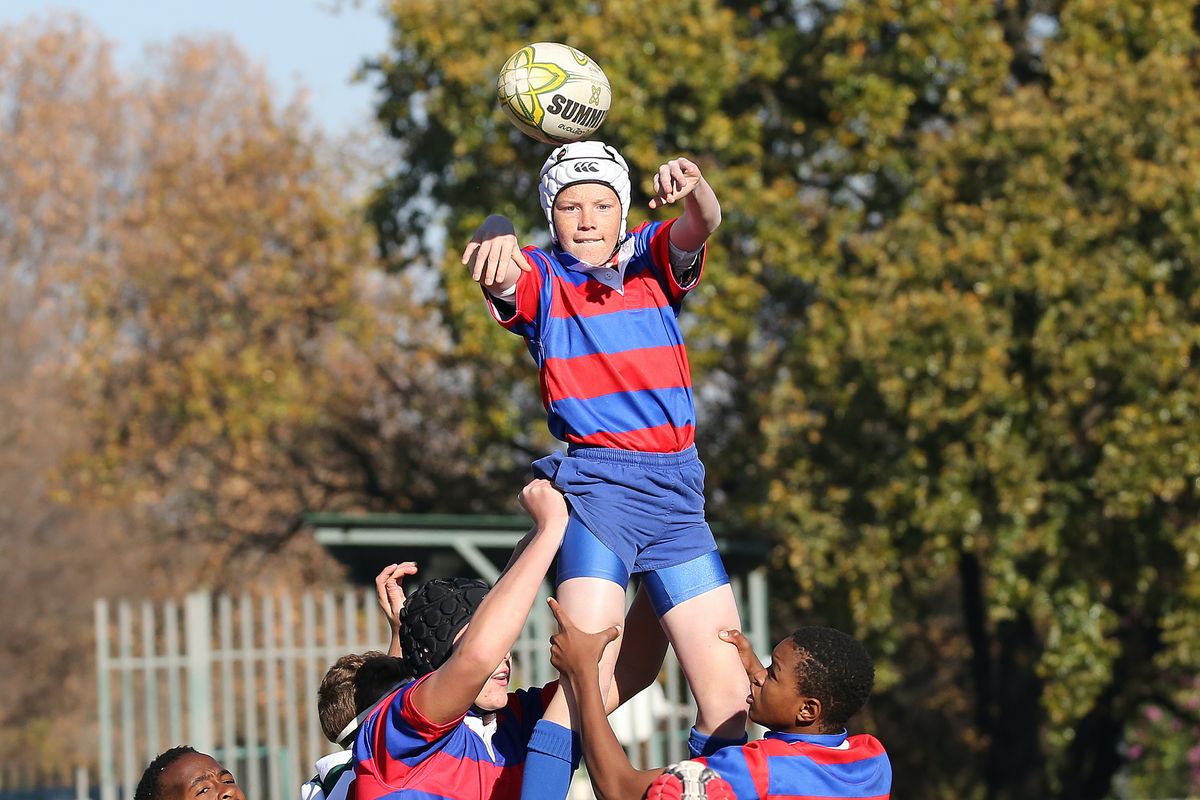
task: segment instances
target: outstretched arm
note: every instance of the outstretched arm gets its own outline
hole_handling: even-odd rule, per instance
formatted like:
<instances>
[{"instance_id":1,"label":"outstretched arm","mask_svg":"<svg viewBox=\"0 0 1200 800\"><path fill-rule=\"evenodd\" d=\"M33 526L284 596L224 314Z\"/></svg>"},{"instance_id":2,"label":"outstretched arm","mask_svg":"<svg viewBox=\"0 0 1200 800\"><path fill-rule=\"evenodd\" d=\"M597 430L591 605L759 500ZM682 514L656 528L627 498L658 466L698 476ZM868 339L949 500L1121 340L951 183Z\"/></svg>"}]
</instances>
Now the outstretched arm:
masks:
<instances>
[{"instance_id":1,"label":"outstretched arm","mask_svg":"<svg viewBox=\"0 0 1200 800\"><path fill-rule=\"evenodd\" d=\"M527 485L520 494L520 501L537 526L520 541L509 565L483 600L446 662L414 689L412 702L429 721L438 724L453 721L466 713L489 678L511 648L524 624L549 566L561 543L567 522L567 507L563 497L548 481L537 479Z\"/></svg>"},{"instance_id":2,"label":"outstretched arm","mask_svg":"<svg viewBox=\"0 0 1200 800\"><path fill-rule=\"evenodd\" d=\"M605 647L621 634L615 626L594 634L586 634L577 628L555 600L551 597L549 604L559 624L560 632L551 637L551 662L569 684L580 714L580 732L589 775L598 800L625 800L642 797L655 778L662 773L662 769L640 770L633 767L609 724L604 702L599 689L599 662Z\"/></svg>"},{"instance_id":3,"label":"outstretched arm","mask_svg":"<svg viewBox=\"0 0 1200 800\"><path fill-rule=\"evenodd\" d=\"M699 250L721 223L721 209L717 196L702 174L698 165L686 158L680 157L663 164L654 177L654 195L649 204L652 210L683 200L684 212L675 222L670 231L671 243L682 252L693 252Z\"/></svg>"}]
</instances>

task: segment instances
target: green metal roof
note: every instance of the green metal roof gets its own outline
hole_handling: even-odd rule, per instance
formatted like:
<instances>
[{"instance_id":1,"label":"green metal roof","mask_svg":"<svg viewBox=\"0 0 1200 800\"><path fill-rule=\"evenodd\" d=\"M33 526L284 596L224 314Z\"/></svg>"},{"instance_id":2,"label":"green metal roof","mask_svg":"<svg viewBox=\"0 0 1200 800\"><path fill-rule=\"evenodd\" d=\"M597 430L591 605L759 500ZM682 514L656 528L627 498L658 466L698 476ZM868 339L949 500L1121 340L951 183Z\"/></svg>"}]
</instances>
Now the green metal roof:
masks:
<instances>
[{"instance_id":1,"label":"green metal roof","mask_svg":"<svg viewBox=\"0 0 1200 800\"><path fill-rule=\"evenodd\" d=\"M334 513L316 512L304 514L303 519L305 526L348 529L369 528L425 529L483 530L525 531L531 524L528 517L517 515L435 514L379 513Z\"/></svg>"},{"instance_id":2,"label":"green metal roof","mask_svg":"<svg viewBox=\"0 0 1200 800\"><path fill-rule=\"evenodd\" d=\"M315 512L304 514L303 523L314 530L318 541L326 545L376 546L388 544L436 544L439 533L481 547L512 546L531 525L529 518L519 515L370 513L336 513ZM718 536L717 542L720 553L727 555L766 557L771 546L763 540L736 536ZM720 525L711 525L715 535L723 532Z\"/></svg>"}]
</instances>

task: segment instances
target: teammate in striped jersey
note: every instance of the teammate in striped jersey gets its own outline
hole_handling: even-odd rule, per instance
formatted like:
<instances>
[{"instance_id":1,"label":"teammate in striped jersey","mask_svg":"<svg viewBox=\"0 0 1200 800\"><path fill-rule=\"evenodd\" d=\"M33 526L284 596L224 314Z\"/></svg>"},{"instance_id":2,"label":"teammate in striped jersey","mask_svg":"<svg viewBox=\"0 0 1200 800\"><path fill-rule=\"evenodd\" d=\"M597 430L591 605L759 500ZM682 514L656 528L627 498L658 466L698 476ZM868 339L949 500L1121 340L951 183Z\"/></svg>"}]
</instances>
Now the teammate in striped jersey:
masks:
<instances>
[{"instance_id":1,"label":"teammate in striped jersey","mask_svg":"<svg viewBox=\"0 0 1200 800\"><path fill-rule=\"evenodd\" d=\"M568 513L563 497L544 480L534 480L522 491L521 502L537 525L517 547L509 564L493 587L475 578L438 578L425 582L409 597L387 581L416 573L416 565L408 561L384 571L377 582L381 605L390 616L399 608L393 642L412 678L361 714L353 751L354 776L348 800L517 800L522 790L527 745L557 685L508 692L512 665L511 650L561 540ZM646 598L639 595L624 625L629 638L638 642L639 658L624 658L619 664L609 701L614 706L647 686L657 676L667 644Z\"/></svg>"},{"instance_id":2,"label":"teammate in striped jersey","mask_svg":"<svg viewBox=\"0 0 1200 800\"><path fill-rule=\"evenodd\" d=\"M846 723L866 702L873 686L875 667L862 645L847 634L827 627L801 627L774 647L770 667L764 667L740 630L723 631L720 638L734 647L750 681L749 718L769 730L764 739L737 746L727 746L686 766L706 769L634 769L609 725L597 683L600 655L617 634L616 627L594 634L582 633L552 598L551 603L561 631L552 637L551 660L574 691L581 712L583 747L598 800L624 800L646 796L650 800L690 798L753 800L885 800L891 796L891 766L881 743L870 734L848 735Z\"/></svg>"},{"instance_id":3,"label":"teammate in striped jersey","mask_svg":"<svg viewBox=\"0 0 1200 800\"><path fill-rule=\"evenodd\" d=\"M720 203L698 166L686 157L669 160L654 174L651 209L681 203L684 213L671 221L642 223L626 233L631 186L626 162L614 148L592 140L559 146L542 165L539 198L550 227L551 248L519 248L510 221L497 215L484 222L463 254L498 323L524 338L538 369L550 431L569 447L534 464L535 475L552 479L572 508L557 574L559 600L585 629L596 631L620 623L629 576L640 573L696 699L699 713L688 747L697 755L720 744L744 741L746 679L734 652L716 640L718 630L741 626L732 591L704 513L704 469L694 448L695 414L690 367L678 319L684 297L698 284L705 264L706 242L721 222ZM536 733L525 772L537 774L538 798L565 797L567 784L547 750L557 750L572 715L561 692L539 725L550 746ZM607 691L620 642L604 654L598 678Z\"/></svg>"}]
</instances>

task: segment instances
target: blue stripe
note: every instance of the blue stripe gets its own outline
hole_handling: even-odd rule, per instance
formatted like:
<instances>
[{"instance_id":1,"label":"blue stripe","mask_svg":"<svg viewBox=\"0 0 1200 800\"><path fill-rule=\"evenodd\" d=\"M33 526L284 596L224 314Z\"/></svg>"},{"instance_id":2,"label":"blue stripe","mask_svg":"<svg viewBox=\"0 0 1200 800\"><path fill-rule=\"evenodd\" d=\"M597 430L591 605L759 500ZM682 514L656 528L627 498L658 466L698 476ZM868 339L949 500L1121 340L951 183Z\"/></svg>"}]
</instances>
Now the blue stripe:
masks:
<instances>
[{"instance_id":1,"label":"blue stripe","mask_svg":"<svg viewBox=\"0 0 1200 800\"><path fill-rule=\"evenodd\" d=\"M818 764L806 756L791 755L787 756L771 756L767 757L768 779L768 793L779 795L811 795L833 798L868 798L888 793L890 785L890 771L887 767L885 756L878 756L846 764Z\"/></svg>"},{"instance_id":2,"label":"blue stripe","mask_svg":"<svg viewBox=\"0 0 1200 800\"><path fill-rule=\"evenodd\" d=\"M548 319L543 330L543 339L548 357L567 358L604 353L610 354L649 347L676 346L683 344L683 337L670 306L629 311L623 310L609 314L578 318L574 317Z\"/></svg>"},{"instance_id":3,"label":"blue stripe","mask_svg":"<svg viewBox=\"0 0 1200 800\"><path fill-rule=\"evenodd\" d=\"M750 772L745 756L745 752L741 746L729 746L721 749L705 759L708 767L712 769L731 784L736 796L740 800L758 800L759 796Z\"/></svg>"},{"instance_id":4,"label":"blue stripe","mask_svg":"<svg viewBox=\"0 0 1200 800\"><path fill-rule=\"evenodd\" d=\"M571 420L573 433L579 436L587 436L600 432L622 433L669 424L679 427L695 424L694 407L690 389L681 387L630 392L618 392L584 400L578 399L563 399L551 403L549 407L551 432L561 440L567 431L565 420Z\"/></svg>"}]
</instances>

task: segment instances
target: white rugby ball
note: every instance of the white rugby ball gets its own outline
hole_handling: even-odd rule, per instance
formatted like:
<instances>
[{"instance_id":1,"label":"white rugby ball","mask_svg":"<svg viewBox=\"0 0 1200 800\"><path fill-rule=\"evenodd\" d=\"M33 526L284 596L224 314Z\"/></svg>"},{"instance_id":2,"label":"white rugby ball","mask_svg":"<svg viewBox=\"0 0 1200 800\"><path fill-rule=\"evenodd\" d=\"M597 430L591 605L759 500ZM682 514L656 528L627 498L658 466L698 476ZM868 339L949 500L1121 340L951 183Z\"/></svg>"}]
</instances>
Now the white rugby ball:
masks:
<instances>
[{"instance_id":1,"label":"white rugby ball","mask_svg":"<svg viewBox=\"0 0 1200 800\"><path fill-rule=\"evenodd\" d=\"M610 85L604 72L592 59L577 49L556 42L538 42L524 46L506 60L497 78L497 96L502 109L515 126L524 133L547 144L560 144L588 138L594 134L607 116L611 101Z\"/></svg>"}]
</instances>

